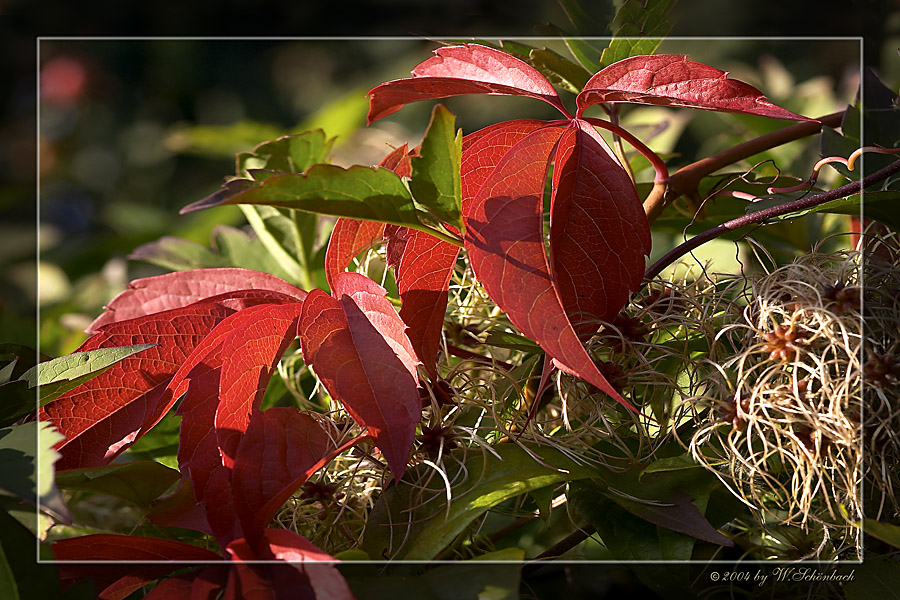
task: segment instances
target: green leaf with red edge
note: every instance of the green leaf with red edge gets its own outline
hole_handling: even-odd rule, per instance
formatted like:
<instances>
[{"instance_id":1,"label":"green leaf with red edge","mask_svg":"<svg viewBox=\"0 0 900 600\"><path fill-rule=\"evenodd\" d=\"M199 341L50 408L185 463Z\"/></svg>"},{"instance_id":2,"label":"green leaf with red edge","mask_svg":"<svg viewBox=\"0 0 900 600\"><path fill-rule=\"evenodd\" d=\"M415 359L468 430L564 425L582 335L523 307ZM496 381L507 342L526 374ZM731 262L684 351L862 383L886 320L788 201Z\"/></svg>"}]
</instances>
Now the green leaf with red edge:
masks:
<instances>
[{"instance_id":1,"label":"green leaf with red edge","mask_svg":"<svg viewBox=\"0 0 900 600\"><path fill-rule=\"evenodd\" d=\"M367 119L370 124L376 120L397 111L404 105L412 102L468 94L494 94L530 97L546 101L564 114L568 114L556 91L547 79L530 65L504 52L477 44L440 47L434 51L436 55L420 64L412 70L412 78L391 81L380 85L369 91L370 107Z\"/></svg>"},{"instance_id":2,"label":"green leaf with red edge","mask_svg":"<svg viewBox=\"0 0 900 600\"><path fill-rule=\"evenodd\" d=\"M542 212L543 192L549 164L564 129L547 127L529 134L506 153L487 178L473 200L464 206L464 217L467 226L465 243L473 270L487 292L520 331L540 345L560 369L588 381L631 410L636 410L610 386L582 345L569 320L553 283L544 249Z\"/></svg>"},{"instance_id":3,"label":"green leaf with red edge","mask_svg":"<svg viewBox=\"0 0 900 600\"><path fill-rule=\"evenodd\" d=\"M87 578L95 579L98 597L108 600L122 600L138 589L184 566L174 561L209 562L221 561L222 557L208 550L179 541L130 535L95 534L60 540L51 546L57 561L132 561L136 563L158 561L169 564L81 564L59 564L60 579L69 583Z\"/></svg>"},{"instance_id":4,"label":"green leaf with red edge","mask_svg":"<svg viewBox=\"0 0 900 600\"><path fill-rule=\"evenodd\" d=\"M235 509L248 543L257 549L265 528L285 501L317 470L332 459L344 447L337 444L340 434L336 429L292 407L276 407L254 414L238 446L232 476Z\"/></svg>"},{"instance_id":5,"label":"green leaf with red edge","mask_svg":"<svg viewBox=\"0 0 900 600\"><path fill-rule=\"evenodd\" d=\"M449 282L459 254L460 248L427 234L413 230L387 226L388 240L387 254L388 264L395 269L395 277L402 303L399 315L407 327L407 335L419 359L433 378L437 376L436 358L440 348L440 337L449 297Z\"/></svg>"},{"instance_id":6,"label":"green leaf with red edge","mask_svg":"<svg viewBox=\"0 0 900 600\"><path fill-rule=\"evenodd\" d=\"M804 121L814 120L794 113L769 102L760 91L746 83L728 78L726 72L704 64L690 61L683 55L654 55L650 56L636 56L619 61L601 70L591 78L576 99L579 116L588 107L599 103L624 102L696 108L706 110L749 114L789 120Z\"/></svg>"},{"instance_id":7,"label":"green leaf with red edge","mask_svg":"<svg viewBox=\"0 0 900 600\"><path fill-rule=\"evenodd\" d=\"M412 169L412 178L409 184L416 201L443 222L451 225L457 229L461 229L460 206L461 202L460 179L460 167L462 139L462 132L455 129L455 116L441 104L434 107L429 125L419 151L419 156L411 159Z\"/></svg>"},{"instance_id":8,"label":"green leaf with red edge","mask_svg":"<svg viewBox=\"0 0 900 600\"><path fill-rule=\"evenodd\" d=\"M215 425L217 433L217 441L225 466L232 467L240 437L247 428L252 412L259 408L267 386L279 360L296 334L302 303L291 303L280 305L265 305L247 308L242 313L242 327L234 330L222 340L222 352L225 359L222 366L219 388L219 403L216 410Z\"/></svg>"},{"instance_id":9,"label":"green leaf with red edge","mask_svg":"<svg viewBox=\"0 0 900 600\"><path fill-rule=\"evenodd\" d=\"M301 300L306 292L268 273L237 268L213 268L188 270L133 280L128 284L127 289L119 294L106 305L106 311L89 326L87 333L94 333L101 327L109 324L186 306L202 300L241 290L268 290Z\"/></svg>"},{"instance_id":10,"label":"green leaf with red edge","mask_svg":"<svg viewBox=\"0 0 900 600\"><path fill-rule=\"evenodd\" d=\"M330 236L325 257L325 273L326 279L331 286L335 274L345 270L354 257L383 237L385 225L383 222L365 221L343 218L337 220ZM412 173L410 154L406 144L391 151L382 161L379 165L392 170L400 177L410 177Z\"/></svg>"},{"instance_id":11,"label":"green leaf with red edge","mask_svg":"<svg viewBox=\"0 0 900 600\"><path fill-rule=\"evenodd\" d=\"M585 339L597 331L600 321L611 321L626 303L630 292L636 291L642 280L645 264L645 255L649 254L651 241L648 221L632 180L591 124L575 119L562 135L554 157L553 186L550 222L550 266L554 287L574 329L581 339Z\"/></svg>"},{"instance_id":12,"label":"green leaf with red edge","mask_svg":"<svg viewBox=\"0 0 900 600\"><path fill-rule=\"evenodd\" d=\"M420 420L421 403L417 389L418 381L415 354L404 332L404 325L391 304L386 298L384 289L361 275L353 273L341 273L336 276L332 297L319 290L313 290L305 301L298 328L304 360L311 366L329 394L343 404L350 414L374 439L396 477L400 477L405 469L414 437L416 423Z\"/></svg>"}]
</instances>

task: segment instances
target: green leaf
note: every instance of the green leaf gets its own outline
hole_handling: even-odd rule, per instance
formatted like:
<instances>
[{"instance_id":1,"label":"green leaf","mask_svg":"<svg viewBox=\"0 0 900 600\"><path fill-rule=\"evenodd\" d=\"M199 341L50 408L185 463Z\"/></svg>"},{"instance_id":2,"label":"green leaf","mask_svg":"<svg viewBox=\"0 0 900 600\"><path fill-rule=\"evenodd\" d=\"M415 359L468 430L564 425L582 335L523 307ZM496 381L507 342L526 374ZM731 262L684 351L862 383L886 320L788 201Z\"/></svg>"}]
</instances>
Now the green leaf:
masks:
<instances>
[{"instance_id":1,"label":"green leaf","mask_svg":"<svg viewBox=\"0 0 900 600\"><path fill-rule=\"evenodd\" d=\"M52 447L65 438L47 422L32 422L0 430L0 492L22 499L32 504L40 503L41 507L51 513L66 518L66 510L55 484L53 464L61 457Z\"/></svg>"},{"instance_id":2,"label":"green leaf","mask_svg":"<svg viewBox=\"0 0 900 600\"><path fill-rule=\"evenodd\" d=\"M39 402L41 406L103 372L107 368L123 359L157 345L155 344L140 344L130 346L107 348L69 354L37 365L22 375L21 380L28 382L29 388L39 387Z\"/></svg>"},{"instance_id":3,"label":"green leaf","mask_svg":"<svg viewBox=\"0 0 900 600\"><path fill-rule=\"evenodd\" d=\"M643 477L646 474L697 468L701 466L692 458L689 452L681 455L673 457L659 459L650 464L641 472L639 477Z\"/></svg>"},{"instance_id":4,"label":"green leaf","mask_svg":"<svg viewBox=\"0 0 900 600\"><path fill-rule=\"evenodd\" d=\"M171 410L163 419L149 431L138 439L128 450L128 456L136 460L153 461L174 469L178 467L177 453L180 439L180 429L181 417Z\"/></svg>"},{"instance_id":5,"label":"green leaf","mask_svg":"<svg viewBox=\"0 0 900 600\"><path fill-rule=\"evenodd\" d=\"M676 0L626 0L618 10L610 27L614 38L603 52L599 62L599 68L604 68L618 61L632 56L653 54L672 27L669 17L669 13Z\"/></svg>"},{"instance_id":6,"label":"green leaf","mask_svg":"<svg viewBox=\"0 0 900 600\"><path fill-rule=\"evenodd\" d=\"M307 232L314 234L317 218L314 214L289 211L268 206L239 205L241 209L263 246L289 275L288 281L299 284L304 290L313 288L308 266L312 251L311 243L305 243L301 236L300 229L301 223ZM307 235L306 242L310 242L312 235ZM286 213L297 215L296 220Z\"/></svg>"},{"instance_id":7,"label":"green leaf","mask_svg":"<svg viewBox=\"0 0 900 600\"><path fill-rule=\"evenodd\" d=\"M19 594L26 598L60 598L61 594L56 565L41 563L35 560L35 551L37 540L29 530L4 511L0 511L0 545L14 577ZM38 548L39 558L42 562L55 559L47 546L41 544Z\"/></svg>"},{"instance_id":8,"label":"green leaf","mask_svg":"<svg viewBox=\"0 0 900 600\"><path fill-rule=\"evenodd\" d=\"M866 192L863 197L859 194L854 194L846 197L821 204L817 206L773 218L771 221L789 221L809 214L821 212L859 216L861 212L861 204L865 203L863 209L865 216L878 220L895 228L900 227L900 191L885 191ZM779 195L767 198L754 203L748 207L748 214L767 208L780 205L794 198Z\"/></svg>"},{"instance_id":9,"label":"green leaf","mask_svg":"<svg viewBox=\"0 0 900 600\"><path fill-rule=\"evenodd\" d=\"M490 330L488 336L484 343L487 345L519 351L531 354L542 352L541 347L528 338L522 335L498 330Z\"/></svg>"},{"instance_id":10,"label":"green leaf","mask_svg":"<svg viewBox=\"0 0 900 600\"><path fill-rule=\"evenodd\" d=\"M133 260L141 260L174 271L204 268L226 267L232 266L225 257L198 243L180 238L169 236L165 236L156 241L138 247L128 257Z\"/></svg>"},{"instance_id":11,"label":"green leaf","mask_svg":"<svg viewBox=\"0 0 900 600\"><path fill-rule=\"evenodd\" d=\"M418 600L514 600L520 599L521 567L518 563L524 558L524 550L512 548L483 555L475 559L429 569L423 573L414 575L384 575L352 576L353 569L342 565L341 569L356 596L368 600L396 600L400 598L414 598ZM484 561L511 561L515 564L485 564Z\"/></svg>"},{"instance_id":12,"label":"green leaf","mask_svg":"<svg viewBox=\"0 0 900 600\"><path fill-rule=\"evenodd\" d=\"M180 472L153 461L139 461L127 463L59 471L56 475L56 483L59 488L86 491L118 497L146 509L180 479Z\"/></svg>"},{"instance_id":13,"label":"green leaf","mask_svg":"<svg viewBox=\"0 0 900 600\"><path fill-rule=\"evenodd\" d=\"M368 108L367 89L356 89L348 92L344 95L330 102L318 110L307 120L301 124L300 129L305 130L321 129L330 137L335 139L335 145L342 145L351 141L351 135L359 129L365 126L365 121Z\"/></svg>"},{"instance_id":14,"label":"green leaf","mask_svg":"<svg viewBox=\"0 0 900 600\"><path fill-rule=\"evenodd\" d=\"M584 35L593 34L604 30L613 19L615 11L615 3L611 1L589 2L589 9L595 11L595 15L590 14L580 4L577 0L558 0L576 33Z\"/></svg>"},{"instance_id":15,"label":"green leaf","mask_svg":"<svg viewBox=\"0 0 900 600\"><path fill-rule=\"evenodd\" d=\"M500 458L486 451L482 453L472 450L462 463L455 452L444 460L447 479L453 483L450 502L448 507L444 479L428 465L421 464L407 472L403 479L388 488L379 499L370 514L364 533L362 547L374 559L431 560L476 518L497 504L535 489L593 475L594 470L574 463L556 450L541 448L538 453L543 464L539 463L520 446L513 444L501 444L494 449Z\"/></svg>"},{"instance_id":16,"label":"green leaf","mask_svg":"<svg viewBox=\"0 0 900 600\"><path fill-rule=\"evenodd\" d=\"M1 546L0 547L0 589L4 598L11 600L19 600L20 597L17 584L14 578L12 569Z\"/></svg>"},{"instance_id":17,"label":"green leaf","mask_svg":"<svg viewBox=\"0 0 900 600\"><path fill-rule=\"evenodd\" d=\"M37 399L35 391L29 387L26 381L16 380L0 384L0 427L5 427L11 425L26 415L36 410L37 406Z\"/></svg>"},{"instance_id":18,"label":"green leaf","mask_svg":"<svg viewBox=\"0 0 900 600\"><path fill-rule=\"evenodd\" d=\"M274 206L327 215L383 222L427 231L418 218L422 212L415 207L409 191L399 176L389 169L356 165L346 169L338 166L318 164L310 168L304 173L286 173L274 174L259 181L237 179L227 182L219 192L184 208L181 212L185 213L226 204L249 204ZM250 171L255 178L259 171Z\"/></svg>"},{"instance_id":19,"label":"green leaf","mask_svg":"<svg viewBox=\"0 0 900 600\"><path fill-rule=\"evenodd\" d=\"M849 581L843 585L846 600L870 600L874 598L881 600L900 600L900 572L895 561L879 557L873 557L860 564L846 567L843 570L852 570Z\"/></svg>"},{"instance_id":20,"label":"green leaf","mask_svg":"<svg viewBox=\"0 0 900 600\"><path fill-rule=\"evenodd\" d=\"M432 116L420 149L420 155L411 159L412 167L412 177L409 184L415 200L437 218L462 230L463 226L461 218L461 184L460 175L462 136L462 131L455 128L455 116L442 105L438 104L433 109Z\"/></svg>"},{"instance_id":21,"label":"green leaf","mask_svg":"<svg viewBox=\"0 0 900 600\"><path fill-rule=\"evenodd\" d=\"M601 538L615 559L625 561L665 561L690 560L695 540L689 536L653 524L634 515L610 499L606 488L594 481L577 481L569 484L568 501L576 512L596 528Z\"/></svg>"},{"instance_id":22,"label":"green leaf","mask_svg":"<svg viewBox=\"0 0 900 600\"><path fill-rule=\"evenodd\" d=\"M870 535L897 548L900 548L900 526L880 522L874 519L869 518L864 520L863 529L866 535Z\"/></svg>"},{"instance_id":23,"label":"green leaf","mask_svg":"<svg viewBox=\"0 0 900 600\"><path fill-rule=\"evenodd\" d=\"M269 273L288 281L292 280L290 275L267 249L259 238L238 229L226 226L220 226L214 231L213 236L215 245L229 265Z\"/></svg>"},{"instance_id":24,"label":"green leaf","mask_svg":"<svg viewBox=\"0 0 900 600\"><path fill-rule=\"evenodd\" d=\"M582 66L574 63L551 50L545 49L533 49L528 56L528 62L548 78L550 82L559 87L576 94L580 92L591 77L591 73Z\"/></svg>"},{"instance_id":25,"label":"green leaf","mask_svg":"<svg viewBox=\"0 0 900 600\"><path fill-rule=\"evenodd\" d=\"M284 136L274 140L265 142L255 147L252 152L237 155L238 175L242 177L249 177L248 171L258 169L283 173L302 173L315 164L324 163L334 143L334 139L327 139L325 132L320 129L294 135Z\"/></svg>"},{"instance_id":26,"label":"green leaf","mask_svg":"<svg viewBox=\"0 0 900 600\"><path fill-rule=\"evenodd\" d=\"M172 151L211 157L232 157L236 153L258 144L262 141L277 137L283 131L276 125L244 120L230 125L214 125L180 126L175 128L169 132L165 140L166 147Z\"/></svg>"}]
</instances>

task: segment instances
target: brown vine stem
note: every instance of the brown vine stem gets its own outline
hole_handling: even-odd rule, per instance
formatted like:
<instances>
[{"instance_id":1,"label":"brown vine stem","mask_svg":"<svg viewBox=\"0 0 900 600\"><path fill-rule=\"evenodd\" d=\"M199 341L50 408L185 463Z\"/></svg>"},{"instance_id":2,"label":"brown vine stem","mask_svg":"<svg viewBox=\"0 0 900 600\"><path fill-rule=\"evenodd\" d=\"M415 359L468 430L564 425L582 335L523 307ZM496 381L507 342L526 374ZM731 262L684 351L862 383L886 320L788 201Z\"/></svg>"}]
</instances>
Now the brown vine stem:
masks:
<instances>
[{"instance_id":1,"label":"brown vine stem","mask_svg":"<svg viewBox=\"0 0 900 600\"><path fill-rule=\"evenodd\" d=\"M844 115L844 110L821 117L815 121L807 121L795 124L737 145L688 165L671 175L668 186L656 184L643 203L649 221L651 225L666 206L683 194L696 199L698 185L702 178L713 173L719 169L774 147L818 133L823 126L836 127L840 125Z\"/></svg>"},{"instance_id":2,"label":"brown vine stem","mask_svg":"<svg viewBox=\"0 0 900 600\"><path fill-rule=\"evenodd\" d=\"M705 243L726 233L749 225L760 224L771 218L810 208L860 192L861 190L900 172L900 159L858 181L852 182L830 191L817 194L758 211L726 222L699 234L675 248L649 267L645 274L645 282L657 276L669 265L681 256Z\"/></svg>"}]
</instances>

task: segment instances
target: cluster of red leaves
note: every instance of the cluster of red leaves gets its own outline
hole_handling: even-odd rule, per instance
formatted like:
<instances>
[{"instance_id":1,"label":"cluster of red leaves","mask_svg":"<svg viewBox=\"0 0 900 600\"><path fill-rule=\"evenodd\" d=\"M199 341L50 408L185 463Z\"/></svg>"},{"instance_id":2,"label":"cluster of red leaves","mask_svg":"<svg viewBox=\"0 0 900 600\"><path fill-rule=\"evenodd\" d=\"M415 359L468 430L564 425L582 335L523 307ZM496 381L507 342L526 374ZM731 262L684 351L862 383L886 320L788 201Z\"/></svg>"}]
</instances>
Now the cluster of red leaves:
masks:
<instances>
[{"instance_id":1,"label":"cluster of red leaves","mask_svg":"<svg viewBox=\"0 0 900 600\"><path fill-rule=\"evenodd\" d=\"M181 430L178 458L183 480L167 511L156 514L156 524L192 527L215 537L222 555L179 542L131 536L87 536L57 542L53 548L59 560L230 561L195 573L171 577L154 588L152 597L209 597L225 588L226 597L274 597L293 592L302 597L353 597L334 567L302 563L333 559L295 533L267 528L279 507L321 467L363 437L372 438L396 479L405 471L421 413L418 364L437 381L437 357L450 279L460 248L419 230L341 218L333 230L325 260L331 295L319 289L306 292L266 274L234 268L187 271L134 281L90 328L91 337L79 350L147 343L157 346L125 360L43 408L39 418L52 421L62 434L60 468L78 468L108 463L162 419L180 397ZM524 334L538 342L559 369L583 378L634 411L610 384L582 345L602 320L612 320L639 284L650 245L649 227L632 180L583 112L593 104L623 101L733 111L790 119L804 119L767 102L755 88L727 78L725 73L678 56L641 56L621 61L597 73L577 98L578 116L570 115L552 85L533 67L502 52L476 44L442 48L412 71L413 77L385 83L371 90L370 122L415 101L476 93L537 97L558 109L564 118L555 121L513 120L488 127L464 137L461 164L461 223L444 225L463 239L472 268L489 295ZM259 411L265 389L283 352L298 337L303 357L331 396L340 401L365 432L359 439L341 440L335 429L292 407ZM119 598L179 567L173 563L135 568L73 565L62 570L66 579L99 575L101 598ZM394 270L402 304L399 316L380 285L345 268L358 253L378 240L387 240L388 263ZM412 176L411 153L405 146L389 154L380 165L403 177ZM543 234L543 191L552 164L549 258ZM246 562L271 559L301 563L286 569Z\"/></svg>"}]
</instances>

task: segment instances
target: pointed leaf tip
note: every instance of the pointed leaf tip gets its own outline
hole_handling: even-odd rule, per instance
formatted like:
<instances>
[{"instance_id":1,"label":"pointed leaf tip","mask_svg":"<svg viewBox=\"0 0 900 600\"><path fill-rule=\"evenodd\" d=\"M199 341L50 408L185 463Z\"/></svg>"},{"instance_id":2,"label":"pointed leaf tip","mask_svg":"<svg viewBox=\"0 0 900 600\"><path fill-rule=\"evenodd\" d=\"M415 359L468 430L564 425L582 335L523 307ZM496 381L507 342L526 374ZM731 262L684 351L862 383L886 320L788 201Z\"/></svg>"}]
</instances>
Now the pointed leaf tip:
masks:
<instances>
[{"instance_id":1,"label":"pointed leaf tip","mask_svg":"<svg viewBox=\"0 0 900 600\"><path fill-rule=\"evenodd\" d=\"M588 82L576 99L579 115L588 107L597 104L615 102L625 102L694 108L713 111L742 113L796 121L811 121L815 120L794 113L769 102L759 90L748 84L728 77L728 73L702 63L690 61L683 55L641 55L618 61L596 73Z\"/></svg>"}]
</instances>

